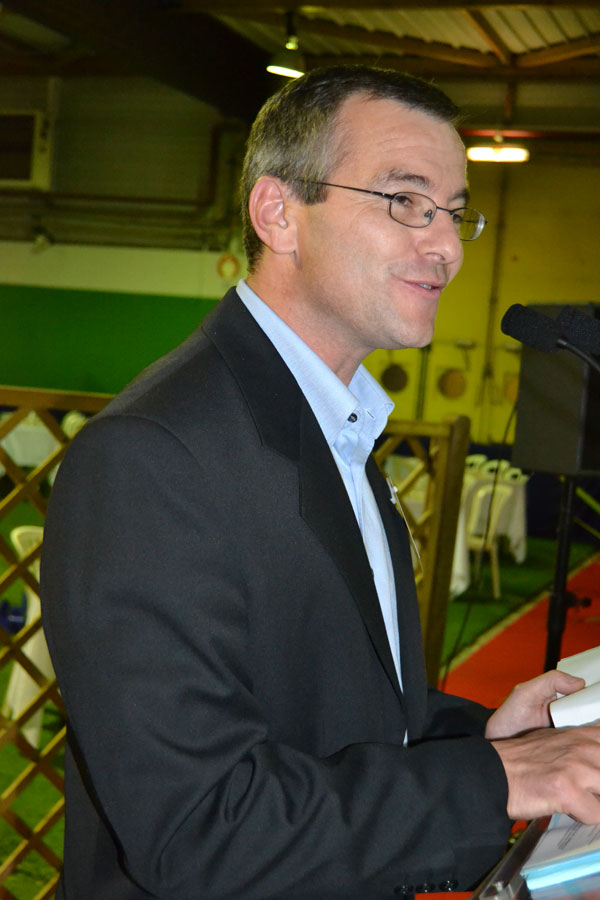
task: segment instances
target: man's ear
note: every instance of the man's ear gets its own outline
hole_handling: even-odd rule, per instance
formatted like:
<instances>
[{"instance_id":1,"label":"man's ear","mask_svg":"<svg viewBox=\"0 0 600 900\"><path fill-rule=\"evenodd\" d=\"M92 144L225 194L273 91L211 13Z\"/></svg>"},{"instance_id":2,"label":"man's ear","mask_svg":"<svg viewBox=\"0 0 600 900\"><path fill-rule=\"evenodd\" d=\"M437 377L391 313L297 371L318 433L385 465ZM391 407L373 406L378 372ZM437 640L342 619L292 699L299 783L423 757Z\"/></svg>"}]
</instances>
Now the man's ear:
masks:
<instances>
[{"instance_id":1,"label":"man's ear","mask_svg":"<svg viewBox=\"0 0 600 900\"><path fill-rule=\"evenodd\" d=\"M294 251L296 244L296 235L295 218L292 212L293 203L290 198L289 187L274 176L267 175L258 179L251 192L249 202L249 214L256 233L263 243L275 253L280 254L287 254Z\"/></svg>"}]
</instances>

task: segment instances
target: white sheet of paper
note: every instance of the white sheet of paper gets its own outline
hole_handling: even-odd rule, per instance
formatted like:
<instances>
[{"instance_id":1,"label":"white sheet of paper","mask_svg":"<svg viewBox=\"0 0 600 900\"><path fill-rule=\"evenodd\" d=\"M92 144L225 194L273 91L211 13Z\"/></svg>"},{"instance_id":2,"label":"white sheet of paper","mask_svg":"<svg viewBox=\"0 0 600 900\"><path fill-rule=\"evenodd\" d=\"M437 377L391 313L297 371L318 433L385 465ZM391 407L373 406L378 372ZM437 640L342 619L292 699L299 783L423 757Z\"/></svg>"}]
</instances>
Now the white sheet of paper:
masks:
<instances>
[{"instance_id":1,"label":"white sheet of paper","mask_svg":"<svg viewBox=\"0 0 600 900\"><path fill-rule=\"evenodd\" d=\"M589 650L561 659L557 665L557 669L572 675L584 678L586 685L590 685L600 680L600 647L596 647Z\"/></svg>"},{"instance_id":2,"label":"white sheet of paper","mask_svg":"<svg viewBox=\"0 0 600 900\"><path fill-rule=\"evenodd\" d=\"M584 825L565 814L555 814L552 818L547 829L540 839L523 867L523 874L550 861L566 860L583 852L600 852L600 826L590 825Z\"/></svg>"},{"instance_id":3,"label":"white sheet of paper","mask_svg":"<svg viewBox=\"0 0 600 900\"><path fill-rule=\"evenodd\" d=\"M600 718L600 683L595 683L570 695L566 695L550 703L550 713L555 727L577 726L592 722Z\"/></svg>"}]
</instances>

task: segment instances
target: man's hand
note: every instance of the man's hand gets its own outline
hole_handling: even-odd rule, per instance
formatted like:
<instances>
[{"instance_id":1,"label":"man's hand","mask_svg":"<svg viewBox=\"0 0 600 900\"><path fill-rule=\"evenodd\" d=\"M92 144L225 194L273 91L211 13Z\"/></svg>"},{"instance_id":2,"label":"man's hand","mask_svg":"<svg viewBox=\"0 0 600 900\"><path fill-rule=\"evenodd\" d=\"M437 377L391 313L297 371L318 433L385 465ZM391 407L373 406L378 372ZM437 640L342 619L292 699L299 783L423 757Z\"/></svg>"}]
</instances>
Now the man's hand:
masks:
<instances>
[{"instance_id":1,"label":"man's hand","mask_svg":"<svg viewBox=\"0 0 600 900\"><path fill-rule=\"evenodd\" d=\"M585 824L600 824L600 727L595 724L576 728L536 730L522 736L492 742L504 765L509 787L507 807L508 815L515 819L528 819L557 812L567 813Z\"/></svg>"},{"instance_id":2,"label":"man's hand","mask_svg":"<svg viewBox=\"0 0 600 900\"><path fill-rule=\"evenodd\" d=\"M503 704L488 720L485 735L490 740L512 737L534 729L547 727L550 723L549 704L557 698L557 693L570 694L583 688L586 684L583 679L556 670L552 670L527 682L516 686Z\"/></svg>"}]
</instances>

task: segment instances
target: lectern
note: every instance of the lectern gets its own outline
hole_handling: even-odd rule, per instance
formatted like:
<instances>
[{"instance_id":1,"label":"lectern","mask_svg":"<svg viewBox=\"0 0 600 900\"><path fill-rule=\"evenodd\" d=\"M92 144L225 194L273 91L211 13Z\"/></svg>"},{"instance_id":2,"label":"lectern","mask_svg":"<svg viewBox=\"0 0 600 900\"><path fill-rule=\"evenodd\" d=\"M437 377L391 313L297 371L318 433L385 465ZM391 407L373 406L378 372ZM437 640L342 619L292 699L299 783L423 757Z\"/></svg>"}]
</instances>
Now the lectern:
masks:
<instances>
[{"instance_id":1,"label":"lectern","mask_svg":"<svg viewBox=\"0 0 600 900\"><path fill-rule=\"evenodd\" d=\"M471 896L469 900L600 900L600 872L580 879L569 881L564 884L530 891L520 872L523 865L551 820L549 816L533 820L496 867Z\"/></svg>"}]
</instances>

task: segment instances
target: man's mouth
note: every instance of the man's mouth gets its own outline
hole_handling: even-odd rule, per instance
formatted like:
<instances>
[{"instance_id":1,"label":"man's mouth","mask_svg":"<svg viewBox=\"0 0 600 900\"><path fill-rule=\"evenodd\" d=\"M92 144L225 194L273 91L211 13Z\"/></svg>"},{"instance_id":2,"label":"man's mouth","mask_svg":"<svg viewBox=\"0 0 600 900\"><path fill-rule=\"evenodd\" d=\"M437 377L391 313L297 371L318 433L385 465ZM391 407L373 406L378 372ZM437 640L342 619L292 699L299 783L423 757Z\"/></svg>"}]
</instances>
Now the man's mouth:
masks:
<instances>
[{"instance_id":1,"label":"man's mouth","mask_svg":"<svg viewBox=\"0 0 600 900\"><path fill-rule=\"evenodd\" d=\"M445 283L425 282L411 281L411 283L420 288L424 289L428 291L441 291L445 287Z\"/></svg>"}]
</instances>

